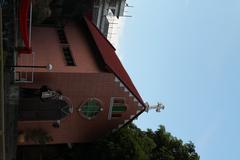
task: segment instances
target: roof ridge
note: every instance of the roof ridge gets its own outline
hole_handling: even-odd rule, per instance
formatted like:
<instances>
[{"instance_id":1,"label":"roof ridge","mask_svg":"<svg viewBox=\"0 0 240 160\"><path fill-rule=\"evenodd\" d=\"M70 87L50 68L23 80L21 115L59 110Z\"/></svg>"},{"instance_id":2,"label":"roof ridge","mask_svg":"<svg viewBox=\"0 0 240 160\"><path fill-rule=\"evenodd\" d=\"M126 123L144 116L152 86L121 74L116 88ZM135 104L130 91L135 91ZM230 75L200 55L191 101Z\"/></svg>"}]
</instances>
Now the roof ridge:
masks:
<instances>
[{"instance_id":1,"label":"roof ridge","mask_svg":"<svg viewBox=\"0 0 240 160\"><path fill-rule=\"evenodd\" d=\"M113 45L103 34L92 21L91 22L88 18L84 17L84 20L90 22L100 34L111 46L116 52L116 49ZM116 53L115 52L115 54L116 54Z\"/></svg>"},{"instance_id":2,"label":"roof ridge","mask_svg":"<svg viewBox=\"0 0 240 160\"><path fill-rule=\"evenodd\" d=\"M145 109L146 107L146 106L136 88L133 83L131 79L121 62L115 51L115 49L111 44L104 36L94 24L86 18L84 18L85 24L87 25L88 31L89 31L98 50L101 56L103 61L105 64L107 68L106 69L110 71L117 77L121 80L121 81L128 89L138 100L144 107Z\"/></svg>"}]
</instances>

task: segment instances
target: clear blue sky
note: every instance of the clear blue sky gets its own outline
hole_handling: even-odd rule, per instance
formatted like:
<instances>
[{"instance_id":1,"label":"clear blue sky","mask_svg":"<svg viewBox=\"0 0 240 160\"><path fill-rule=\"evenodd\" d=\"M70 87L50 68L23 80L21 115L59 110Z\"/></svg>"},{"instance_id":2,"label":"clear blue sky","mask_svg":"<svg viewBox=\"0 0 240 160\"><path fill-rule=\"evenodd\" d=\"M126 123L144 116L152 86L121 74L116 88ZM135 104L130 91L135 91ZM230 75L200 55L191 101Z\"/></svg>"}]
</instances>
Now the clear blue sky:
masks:
<instances>
[{"instance_id":1,"label":"clear blue sky","mask_svg":"<svg viewBox=\"0 0 240 160\"><path fill-rule=\"evenodd\" d=\"M129 8L127 14L132 15L132 18L126 18L125 25L122 35L118 52L123 55L122 61L144 100L154 104L159 101L166 105L166 109L160 113L151 112L147 114L142 114L135 123L142 129L150 128L154 130L161 124L165 125L167 130L177 137L183 139L185 143L190 140L193 141L202 160L235 160L239 159L240 147L239 148L240 140L240 68L240 0L128 0L129 5L133 5L135 8Z\"/></svg>"}]
</instances>

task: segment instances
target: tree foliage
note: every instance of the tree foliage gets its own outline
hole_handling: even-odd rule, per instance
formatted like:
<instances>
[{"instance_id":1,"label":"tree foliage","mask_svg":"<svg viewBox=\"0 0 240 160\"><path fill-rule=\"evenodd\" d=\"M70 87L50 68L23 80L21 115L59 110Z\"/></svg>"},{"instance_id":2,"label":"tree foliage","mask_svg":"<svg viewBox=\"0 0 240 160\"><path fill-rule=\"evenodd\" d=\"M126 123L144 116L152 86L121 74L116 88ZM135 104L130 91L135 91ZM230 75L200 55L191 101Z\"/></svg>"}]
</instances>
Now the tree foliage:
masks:
<instances>
[{"instance_id":1,"label":"tree foliage","mask_svg":"<svg viewBox=\"0 0 240 160\"><path fill-rule=\"evenodd\" d=\"M42 145L50 142L53 141L53 138L45 131L39 128L36 129L31 130L27 130L26 132L26 136L25 134L26 141L30 141L28 140L32 141L37 144L41 144Z\"/></svg>"},{"instance_id":2,"label":"tree foliage","mask_svg":"<svg viewBox=\"0 0 240 160\"><path fill-rule=\"evenodd\" d=\"M183 143L183 141L173 136L168 132L166 131L164 126L160 126L157 131L153 131L149 129L146 131L142 131L134 125L131 124L123 128L113 134L109 135L104 138L99 140L93 144L75 145L70 151L66 151L62 156L62 158L70 160L80 159L78 158L92 160L90 159L110 160L114 159L115 160L199 160L200 158L198 154L196 153L194 144L190 141L189 143Z\"/></svg>"},{"instance_id":3,"label":"tree foliage","mask_svg":"<svg viewBox=\"0 0 240 160\"><path fill-rule=\"evenodd\" d=\"M33 24L41 24L45 19L51 15L51 10L49 6L50 4L53 0L34 0L32 1L33 3L32 15L33 17Z\"/></svg>"}]
</instances>

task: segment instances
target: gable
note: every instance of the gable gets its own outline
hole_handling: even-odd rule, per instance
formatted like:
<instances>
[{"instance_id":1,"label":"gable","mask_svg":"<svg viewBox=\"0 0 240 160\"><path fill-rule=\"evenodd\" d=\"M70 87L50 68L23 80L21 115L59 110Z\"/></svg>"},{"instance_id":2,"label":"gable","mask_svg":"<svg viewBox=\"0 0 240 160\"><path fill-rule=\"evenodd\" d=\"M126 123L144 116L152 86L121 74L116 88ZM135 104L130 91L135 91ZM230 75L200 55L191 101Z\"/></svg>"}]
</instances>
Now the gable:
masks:
<instances>
[{"instance_id":1,"label":"gable","mask_svg":"<svg viewBox=\"0 0 240 160\"><path fill-rule=\"evenodd\" d=\"M131 79L126 71L123 66L115 52L115 49L111 44L97 28L95 25L86 18L83 19L84 23L87 27L88 30L92 37L100 55L103 62L104 62L105 66L106 69L110 72L114 73L117 78L121 80L121 81L127 88L138 100L144 107L145 108L146 108L145 104L142 99L140 95L134 85Z\"/></svg>"}]
</instances>

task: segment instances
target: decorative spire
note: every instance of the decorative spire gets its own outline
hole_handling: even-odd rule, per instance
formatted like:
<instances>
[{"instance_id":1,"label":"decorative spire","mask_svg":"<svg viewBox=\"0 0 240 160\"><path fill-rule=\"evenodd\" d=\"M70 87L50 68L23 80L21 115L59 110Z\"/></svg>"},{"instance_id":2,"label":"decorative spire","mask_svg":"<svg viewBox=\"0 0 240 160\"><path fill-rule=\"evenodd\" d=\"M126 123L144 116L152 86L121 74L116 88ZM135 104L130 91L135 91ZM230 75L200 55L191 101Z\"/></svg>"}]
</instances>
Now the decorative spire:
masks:
<instances>
[{"instance_id":1,"label":"decorative spire","mask_svg":"<svg viewBox=\"0 0 240 160\"><path fill-rule=\"evenodd\" d=\"M152 109L155 109L157 113L158 112L162 112L160 111L163 110L165 107L162 103L158 102L157 105L151 105L151 106L147 103L149 102L144 103L146 104L146 110L145 111L147 112Z\"/></svg>"}]
</instances>

